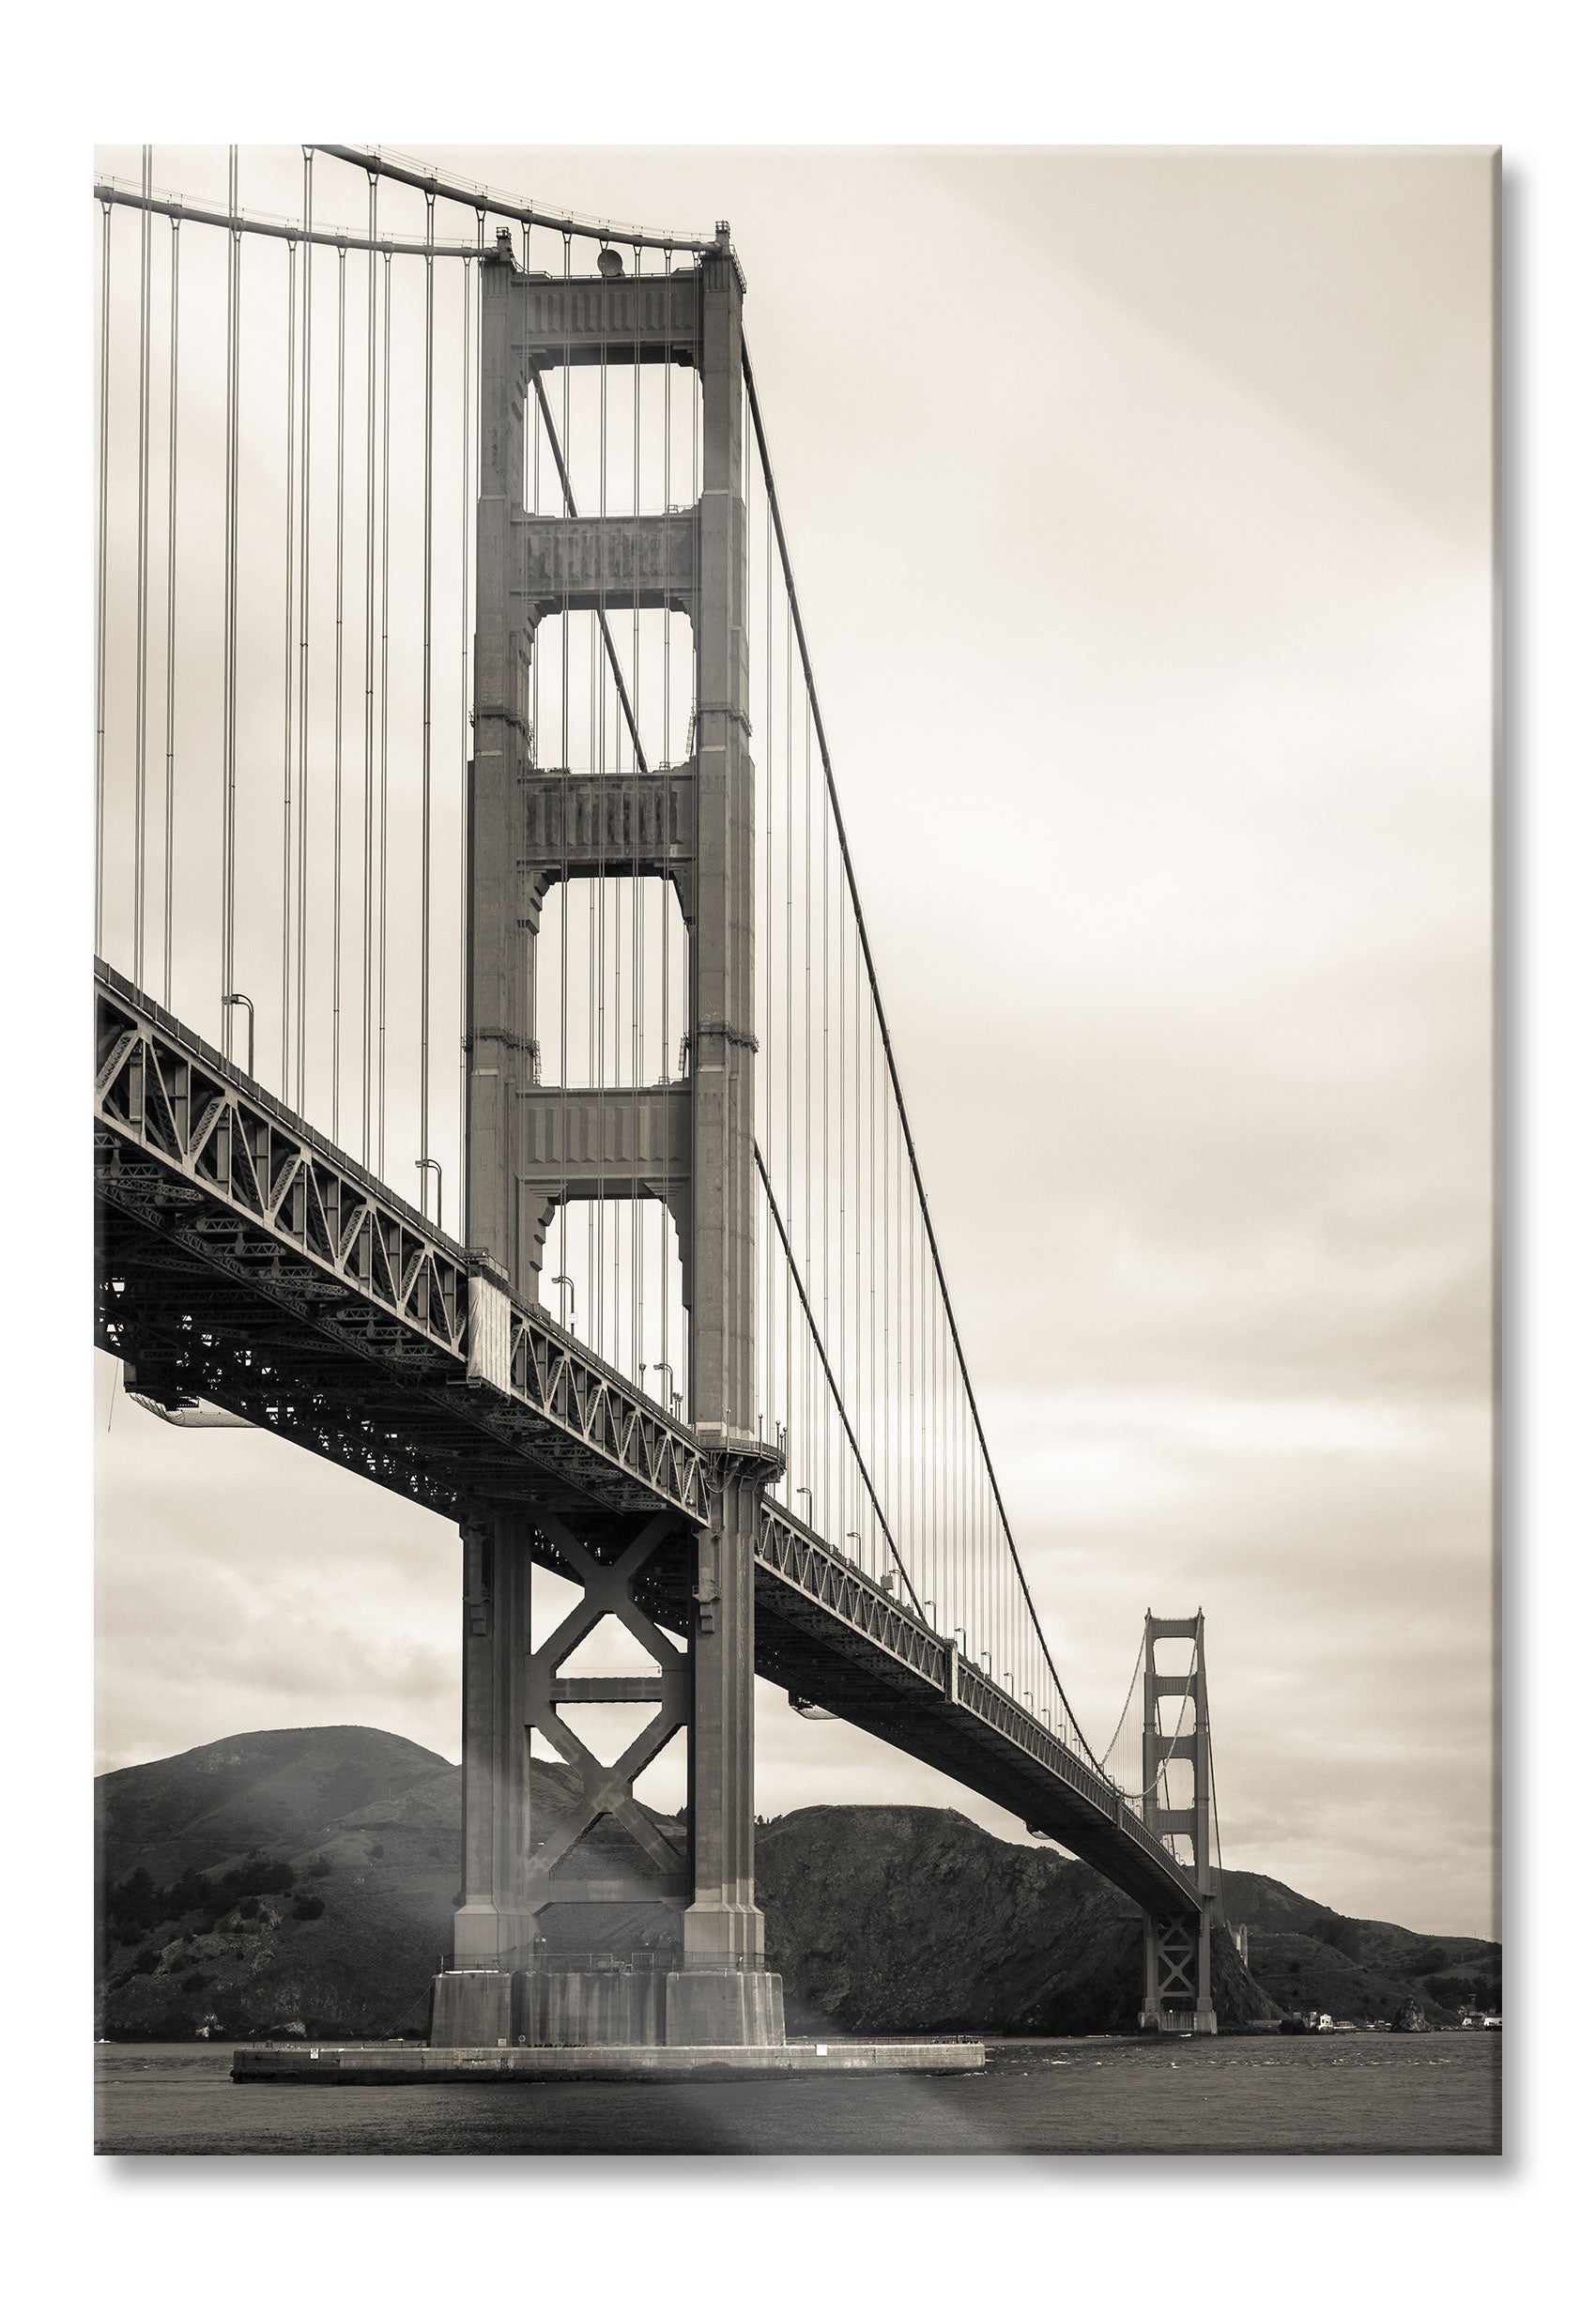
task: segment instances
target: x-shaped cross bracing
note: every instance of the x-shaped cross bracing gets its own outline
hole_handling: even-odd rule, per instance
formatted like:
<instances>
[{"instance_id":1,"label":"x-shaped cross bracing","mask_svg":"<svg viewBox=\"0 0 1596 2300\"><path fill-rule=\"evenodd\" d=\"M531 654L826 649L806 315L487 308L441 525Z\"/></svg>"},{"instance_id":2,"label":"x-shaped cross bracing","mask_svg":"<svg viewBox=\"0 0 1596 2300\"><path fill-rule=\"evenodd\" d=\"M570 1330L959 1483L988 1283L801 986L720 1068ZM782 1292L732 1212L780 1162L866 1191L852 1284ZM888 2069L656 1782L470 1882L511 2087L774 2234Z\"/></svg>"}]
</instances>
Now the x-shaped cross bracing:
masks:
<instances>
[{"instance_id":1,"label":"x-shaped cross bracing","mask_svg":"<svg viewBox=\"0 0 1596 2300\"><path fill-rule=\"evenodd\" d=\"M528 1882L531 1906L638 1900L684 1907L691 1894L679 1849L669 1843L633 1795L632 1784L688 1720L689 1662L639 1609L631 1581L672 1528L671 1515L656 1512L612 1565L598 1559L560 1523L545 1518L541 1527L579 1580L583 1590L575 1607L529 1658L526 1719L576 1771L581 1786L575 1805L531 1855ZM659 1873L659 1885L623 1879L558 1879L553 1873L560 1861L605 1815L613 1815ZM613 1615L659 1664L659 1677L561 1677L559 1669L601 1619ZM560 1705L599 1703L657 1703L655 1713L612 1764L604 1763L560 1715Z\"/></svg>"}]
</instances>

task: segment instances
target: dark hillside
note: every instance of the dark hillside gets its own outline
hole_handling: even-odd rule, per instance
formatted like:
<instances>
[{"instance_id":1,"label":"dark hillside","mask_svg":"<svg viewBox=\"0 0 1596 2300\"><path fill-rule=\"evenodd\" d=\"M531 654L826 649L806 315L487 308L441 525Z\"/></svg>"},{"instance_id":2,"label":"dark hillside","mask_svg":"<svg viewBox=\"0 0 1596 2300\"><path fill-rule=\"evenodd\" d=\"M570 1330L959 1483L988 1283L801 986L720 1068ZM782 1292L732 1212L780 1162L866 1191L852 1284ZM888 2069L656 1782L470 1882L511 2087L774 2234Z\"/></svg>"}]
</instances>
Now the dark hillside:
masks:
<instances>
[{"instance_id":1,"label":"dark hillside","mask_svg":"<svg viewBox=\"0 0 1596 2300\"><path fill-rule=\"evenodd\" d=\"M241 1735L96 1783L102 1883L97 1982L97 2034L130 2039L267 2035L382 2036L422 2028L429 1980L449 1940L459 1862L459 1769L403 1738L356 1726ZM894 1806L808 1808L760 1826L758 1870L771 1961L783 1974L795 2032L1076 2033L1133 2026L1141 1990L1140 1917L1124 1896L1084 1865L1043 1846L1004 1844L951 1810ZM1228 1915L1251 1926L1250 1974L1224 1940L1215 1945L1215 1996L1222 2026L1279 2018L1281 2010L1389 2020L1409 1998L1435 2022L1499 2003L1499 1953L1492 1943L1437 1940L1342 1916L1263 1877L1227 1878ZM534 1765L535 1827L541 1835L569 1805L573 1789L563 1766ZM572 1857L577 1871L635 1850L611 1821ZM583 1911L583 1946L621 1945L627 1911Z\"/></svg>"},{"instance_id":2,"label":"dark hillside","mask_svg":"<svg viewBox=\"0 0 1596 2300\"><path fill-rule=\"evenodd\" d=\"M359 1726L240 1734L166 1759L106 1775L95 1784L100 1870L109 1882L141 1863L160 1885L169 1883L189 1867L202 1868L287 1834L302 1842L358 1807L392 1798L422 1779L455 1773L446 1759L399 1736Z\"/></svg>"},{"instance_id":3,"label":"dark hillside","mask_svg":"<svg viewBox=\"0 0 1596 2300\"><path fill-rule=\"evenodd\" d=\"M773 1821L760 1833L757 1874L771 1961L783 1974L790 2002L818 2031L913 2032L951 2029L1045 2034L1097 2032L1134 2024L1140 1995L1142 1932L1140 1914L1125 1895L1083 1863L1045 1847L1005 1844L953 1810L900 1806L807 1808ZM1275 2011L1244 1970L1226 1939L1215 1951L1215 2003L1222 2025L1238 2026Z\"/></svg>"},{"instance_id":4,"label":"dark hillside","mask_svg":"<svg viewBox=\"0 0 1596 2300\"><path fill-rule=\"evenodd\" d=\"M1499 1944L1466 1938L1428 1936L1385 1922L1346 1917L1269 1878L1246 1872L1231 1872L1224 1880L1226 1913L1232 1922L1249 1924L1251 1969L1261 1984L1288 2012L1327 2011L1336 2018L1390 2021L1410 1997L1431 2019L1450 2019L1467 2010L1496 2013L1501 2010L1501 1954Z\"/></svg>"}]
</instances>

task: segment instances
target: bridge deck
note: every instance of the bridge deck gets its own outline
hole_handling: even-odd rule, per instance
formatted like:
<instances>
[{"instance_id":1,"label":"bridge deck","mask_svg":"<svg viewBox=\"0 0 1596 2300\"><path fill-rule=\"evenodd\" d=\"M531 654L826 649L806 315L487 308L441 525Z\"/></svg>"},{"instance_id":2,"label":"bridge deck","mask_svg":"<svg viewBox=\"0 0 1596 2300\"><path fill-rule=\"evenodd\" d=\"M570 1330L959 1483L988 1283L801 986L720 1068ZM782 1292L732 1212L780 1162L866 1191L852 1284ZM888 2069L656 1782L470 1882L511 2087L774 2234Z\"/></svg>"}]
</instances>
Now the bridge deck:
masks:
<instances>
[{"instance_id":1,"label":"bridge deck","mask_svg":"<svg viewBox=\"0 0 1596 2300\"><path fill-rule=\"evenodd\" d=\"M542 1508L601 1544L617 1519L668 1510L688 1529L705 1519L704 1458L689 1431L531 1306L515 1305L507 1387L471 1376L468 1331L469 1259L458 1246L114 971L96 961L97 1340L129 1363L148 1394L207 1398L453 1519L483 1507ZM814 1530L767 1503L757 1540L756 1631L759 1673L932 1765L1070 1848L1156 1914L1197 1909L1193 1880L1113 1787L1050 1728ZM685 1627L691 1602L690 1543L665 1544L645 1595L664 1627ZM565 1570L551 1545L542 1561Z\"/></svg>"}]
</instances>

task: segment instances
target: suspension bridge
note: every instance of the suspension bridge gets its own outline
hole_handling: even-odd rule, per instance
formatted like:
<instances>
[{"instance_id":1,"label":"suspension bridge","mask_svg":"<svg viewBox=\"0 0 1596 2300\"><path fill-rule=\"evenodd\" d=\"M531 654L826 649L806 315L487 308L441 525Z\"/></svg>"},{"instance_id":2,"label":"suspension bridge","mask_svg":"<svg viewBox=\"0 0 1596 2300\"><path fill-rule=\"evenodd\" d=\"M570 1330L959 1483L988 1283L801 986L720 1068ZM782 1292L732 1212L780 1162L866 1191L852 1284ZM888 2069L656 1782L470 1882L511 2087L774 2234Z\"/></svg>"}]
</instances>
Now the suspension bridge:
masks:
<instances>
[{"instance_id":1,"label":"suspension bridge","mask_svg":"<svg viewBox=\"0 0 1596 2300\"><path fill-rule=\"evenodd\" d=\"M779 2044L784 2014L754 1893L754 1676L924 1760L1095 1866L1144 1911L1143 2025L1212 2030L1211 1937L1221 1916L1202 1617L1147 1617L1121 1723L1100 1756L1082 1734L1042 1628L999 1488L944 1272L848 845L743 317L744 281L730 235L635 230L500 195L375 149L304 146L292 215L243 204L247 154L182 155L185 181L97 180L96 1331L136 1399L178 1426L236 1419L272 1431L453 1521L463 1542L463 1874L449 1970L435 1987L433 2042ZM532 1736L574 1769L576 1802L551 1837L530 1834ZM664 1829L637 1786L678 1733L687 1747L683 1826ZM534 1567L575 1589L570 1611L533 1627ZM627 1721L607 1759L583 1718Z\"/></svg>"}]
</instances>

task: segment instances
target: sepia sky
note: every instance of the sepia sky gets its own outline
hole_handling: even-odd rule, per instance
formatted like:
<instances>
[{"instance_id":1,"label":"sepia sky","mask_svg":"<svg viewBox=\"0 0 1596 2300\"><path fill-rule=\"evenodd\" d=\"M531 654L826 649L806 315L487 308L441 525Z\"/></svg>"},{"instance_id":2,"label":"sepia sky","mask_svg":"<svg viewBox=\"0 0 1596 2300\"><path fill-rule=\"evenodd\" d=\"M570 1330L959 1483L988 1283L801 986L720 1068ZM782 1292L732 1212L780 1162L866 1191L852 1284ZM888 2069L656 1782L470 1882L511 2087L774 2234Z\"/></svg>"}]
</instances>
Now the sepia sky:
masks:
<instances>
[{"instance_id":1,"label":"sepia sky","mask_svg":"<svg viewBox=\"0 0 1596 2300\"><path fill-rule=\"evenodd\" d=\"M428 148L426 159L562 208L701 230L728 216L749 284L745 321L852 845L944 1259L1009 1513L1076 1714L1099 1744L1117 1718L1145 1610L1205 1609L1223 1854L1351 1912L1444 1932L1494 1933L1491 1130L1493 163L1487 154L570 152ZM366 1723L458 1755L458 1545L452 1526L260 1434L172 1432L129 1403L97 1358L100 1763L110 1768L266 1725ZM1018 1825L846 1725L805 1723L761 1688L759 1808L910 1798ZM253 207L296 207L299 155L290 149Z\"/></svg>"}]
</instances>

